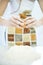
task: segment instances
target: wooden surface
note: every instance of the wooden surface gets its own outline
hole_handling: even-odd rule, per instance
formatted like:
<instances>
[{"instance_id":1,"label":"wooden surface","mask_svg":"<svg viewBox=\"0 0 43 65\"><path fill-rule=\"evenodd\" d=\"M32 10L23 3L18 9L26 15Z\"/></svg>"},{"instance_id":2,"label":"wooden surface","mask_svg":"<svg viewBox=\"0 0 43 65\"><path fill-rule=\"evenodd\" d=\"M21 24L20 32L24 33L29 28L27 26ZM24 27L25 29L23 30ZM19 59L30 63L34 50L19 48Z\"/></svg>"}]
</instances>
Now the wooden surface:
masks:
<instances>
[{"instance_id":1,"label":"wooden surface","mask_svg":"<svg viewBox=\"0 0 43 65\"><path fill-rule=\"evenodd\" d=\"M9 0L1 0L0 3L0 16L2 16L7 6Z\"/></svg>"},{"instance_id":2,"label":"wooden surface","mask_svg":"<svg viewBox=\"0 0 43 65\"><path fill-rule=\"evenodd\" d=\"M43 0L38 0L40 6L43 13Z\"/></svg>"}]
</instances>

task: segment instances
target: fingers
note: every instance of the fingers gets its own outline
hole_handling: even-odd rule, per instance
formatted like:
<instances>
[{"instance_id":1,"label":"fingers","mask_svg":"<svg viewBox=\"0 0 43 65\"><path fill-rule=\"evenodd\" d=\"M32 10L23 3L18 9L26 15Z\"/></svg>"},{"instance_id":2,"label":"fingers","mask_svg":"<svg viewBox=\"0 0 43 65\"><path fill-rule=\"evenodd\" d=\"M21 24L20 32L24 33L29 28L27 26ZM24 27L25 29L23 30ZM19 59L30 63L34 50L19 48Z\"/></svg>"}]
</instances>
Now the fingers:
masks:
<instances>
[{"instance_id":1,"label":"fingers","mask_svg":"<svg viewBox=\"0 0 43 65\"><path fill-rule=\"evenodd\" d=\"M10 24L12 26L18 27L22 27L23 25L22 21L18 20L20 19L14 18L12 17L10 21L11 21Z\"/></svg>"},{"instance_id":2,"label":"fingers","mask_svg":"<svg viewBox=\"0 0 43 65\"><path fill-rule=\"evenodd\" d=\"M31 27L36 27L37 25L37 21L33 22L32 23L27 25L26 28Z\"/></svg>"},{"instance_id":3,"label":"fingers","mask_svg":"<svg viewBox=\"0 0 43 65\"><path fill-rule=\"evenodd\" d=\"M25 21L26 28L27 27L35 26L36 19L32 18L33 17L28 17Z\"/></svg>"},{"instance_id":4,"label":"fingers","mask_svg":"<svg viewBox=\"0 0 43 65\"><path fill-rule=\"evenodd\" d=\"M14 16L12 17L15 21L16 20L22 23L23 23L23 20L18 18L19 17L15 18Z\"/></svg>"},{"instance_id":5,"label":"fingers","mask_svg":"<svg viewBox=\"0 0 43 65\"><path fill-rule=\"evenodd\" d=\"M24 20L27 21L33 19L33 17L31 16L29 17L28 17Z\"/></svg>"},{"instance_id":6,"label":"fingers","mask_svg":"<svg viewBox=\"0 0 43 65\"><path fill-rule=\"evenodd\" d=\"M29 20L29 18L27 22L26 20L26 26L35 22L37 20L33 19Z\"/></svg>"},{"instance_id":7,"label":"fingers","mask_svg":"<svg viewBox=\"0 0 43 65\"><path fill-rule=\"evenodd\" d=\"M37 25L36 21L37 22L34 18L30 17L29 17L24 20L23 21L17 18L13 17L10 19L10 25L13 26L22 28L26 27L26 28L30 27L37 26L36 23ZM24 24L25 24L25 25L24 26Z\"/></svg>"}]
</instances>

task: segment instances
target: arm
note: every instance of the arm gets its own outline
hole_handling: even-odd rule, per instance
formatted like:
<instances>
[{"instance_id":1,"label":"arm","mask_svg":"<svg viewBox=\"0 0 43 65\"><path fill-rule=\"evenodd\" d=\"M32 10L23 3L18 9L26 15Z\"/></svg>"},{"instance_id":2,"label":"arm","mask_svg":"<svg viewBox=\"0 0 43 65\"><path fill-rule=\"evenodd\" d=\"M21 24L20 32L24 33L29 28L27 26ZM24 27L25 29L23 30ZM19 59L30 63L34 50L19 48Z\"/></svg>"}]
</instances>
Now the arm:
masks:
<instances>
[{"instance_id":1,"label":"arm","mask_svg":"<svg viewBox=\"0 0 43 65\"><path fill-rule=\"evenodd\" d=\"M0 3L0 16L2 16L6 8L9 1L10 0L1 0Z\"/></svg>"},{"instance_id":2,"label":"arm","mask_svg":"<svg viewBox=\"0 0 43 65\"><path fill-rule=\"evenodd\" d=\"M43 17L39 20L35 20L34 18L30 17L28 19L27 18L25 23L27 28L30 27L38 27L43 25Z\"/></svg>"},{"instance_id":3,"label":"arm","mask_svg":"<svg viewBox=\"0 0 43 65\"><path fill-rule=\"evenodd\" d=\"M23 27L23 23L22 20L18 19L19 18L12 17L8 20L4 19L0 17L0 25L5 26L7 26L18 27L22 28Z\"/></svg>"},{"instance_id":4,"label":"arm","mask_svg":"<svg viewBox=\"0 0 43 65\"><path fill-rule=\"evenodd\" d=\"M0 26L3 25L1 26L5 25L3 26L8 26L9 22L8 24L9 21L0 17Z\"/></svg>"},{"instance_id":5,"label":"arm","mask_svg":"<svg viewBox=\"0 0 43 65\"><path fill-rule=\"evenodd\" d=\"M43 17L39 20L42 21L43 24Z\"/></svg>"}]
</instances>

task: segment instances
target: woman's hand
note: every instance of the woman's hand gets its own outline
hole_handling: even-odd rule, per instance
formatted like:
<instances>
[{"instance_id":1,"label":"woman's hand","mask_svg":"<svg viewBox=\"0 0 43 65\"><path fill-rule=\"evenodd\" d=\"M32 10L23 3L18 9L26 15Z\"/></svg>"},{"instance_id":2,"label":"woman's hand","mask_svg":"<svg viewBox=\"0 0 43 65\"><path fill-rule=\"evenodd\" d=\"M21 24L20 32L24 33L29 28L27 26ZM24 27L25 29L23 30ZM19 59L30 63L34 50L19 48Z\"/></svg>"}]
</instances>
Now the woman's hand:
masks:
<instances>
[{"instance_id":1,"label":"woman's hand","mask_svg":"<svg viewBox=\"0 0 43 65\"><path fill-rule=\"evenodd\" d=\"M23 20L19 19L20 18L11 17L10 21L9 19L10 23L10 26L18 27L22 28L24 24L23 25Z\"/></svg>"},{"instance_id":2,"label":"woman's hand","mask_svg":"<svg viewBox=\"0 0 43 65\"><path fill-rule=\"evenodd\" d=\"M5 26L9 26L22 28L27 27L27 28L30 27L36 26L38 24L34 18L30 17L27 18L22 20L23 19L12 17L11 16L10 20L5 20L1 18L0 19L0 25Z\"/></svg>"},{"instance_id":3,"label":"woman's hand","mask_svg":"<svg viewBox=\"0 0 43 65\"><path fill-rule=\"evenodd\" d=\"M0 25L5 26L9 26L22 28L27 27L25 28L32 27L37 27L41 25L43 25L43 18L38 21L35 19L31 17L29 17L23 20L19 18L11 17L10 20L6 20L0 17Z\"/></svg>"},{"instance_id":4,"label":"woman's hand","mask_svg":"<svg viewBox=\"0 0 43 65\"><path fill-rule=\"evenodd\" d=\"M0 17L0 25L5 26L7 26L18 27L22 28L23 26L23 21L20 19L13 17L12 17L8 20L6 20Z\"/></svg>"},{"instance_id":5,"label":"woman's hand","mask_svg":"<svg viewBox=\"0 0 43 65\"><path fill-rule=\"evenodd\" d=\"M25 21L27 23L25 23L27 28L30 27L38 27L42 25L43 25L43 16L40 20L36 20L36 19L32 17L28 17Z\"/></svg>"},{"instance_id":6,"label":"woman's hand","mask_svg":"<svg viewBox=\"0 0 43 65\"><path fill-rule=\"evenodd\" d=\"M37 20L35 18L31 17L28 17L24 20L26 28L31 27L33 27L37 25Z\"/></svg>"},{"instance_id":7,"label":"woman's hand","mask_svg":"<svg viewBox=\"0 0 43 65\"><path fill-rule=\"evenodd\" d=\"M36 19L35 19L32 17L28 17L25 19L15 18L14 16L12 17L11 17L10 21L10 25L13 26L23 28L27 27L25 28L36 26Z\"/></svg>"}]
</instances>

